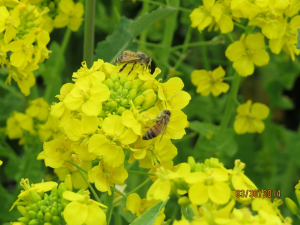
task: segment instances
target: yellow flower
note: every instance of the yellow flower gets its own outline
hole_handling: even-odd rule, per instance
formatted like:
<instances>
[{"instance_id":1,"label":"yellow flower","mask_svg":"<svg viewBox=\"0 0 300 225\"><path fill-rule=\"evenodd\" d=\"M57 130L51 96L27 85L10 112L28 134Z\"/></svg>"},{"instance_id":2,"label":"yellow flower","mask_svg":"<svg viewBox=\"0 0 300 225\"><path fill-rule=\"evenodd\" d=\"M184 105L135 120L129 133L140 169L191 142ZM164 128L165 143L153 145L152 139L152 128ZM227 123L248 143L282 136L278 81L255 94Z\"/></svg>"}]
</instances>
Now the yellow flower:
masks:
<instances>
[{"instance_id":1,"label":"yellow flower","mask_svg":"<svg viewBox=\"0 0 300 225\"><path fill-rule=\"evenodd\" d=\"M134 143L137 139L137 135L130 129L127 129L122 123L122 117L115 115L111 115L104 119L102 126L102 130L103 130L105 134L96 134L91 137L89 141L88 148L90 152L98 156L103 158L104 163L112 167L117 167L123 163L125 159L125 156L123 148L127 145Z\"/></svg>"},{"instance_id":2,"label":"yellow flower","mask_svg":"<svg viewBox=\"0 0 300 225\"><path fill-rule=\"evenodd\" d=\"M95 61L90 69L87 68L86 62L82 62L82 66L77 72L73 73L72 78L73 76L73 81L77 82L83 80L84 80L90 83L101 82L105 80L105 75L102 71L98 71L101 70L103 65L104 65L104 61L100 59L97 60L99 61Z\"/></svg>"},{"instance_id":3,"label":"yellow flower","mask_svg":"<svg viewBox=\"0 0 300 225\"><path fill-rule=\"evenodd\" d=\"M288 54L291 56L292 60L295 60L295 54L298 55L300 54L300 50L296 48L297 40L298 29L300 26L300 16L294 16L289 23L284 26L286 30L285 31L285 35L280 38L270 40L269 45L270 45L270 49L273 53L278 54L279 54L282 49Z\"/></svg>"},{"instance_id":4,"label":"yellow flower","mask_svg":"<svg viewBox=\"0 0 300 225\"><path fill-rule=\"evenodd\" d=\"M102 110L102 102L107 100L109 98L110 94L108 87L100 82L96 82L92 84L84 80L77 81L73 88L63 101L64 104L67 109L72 110L78 110L82 111L85 115L90 116L98 116Z\"/></svg>"},{"instance_id":5,"label":"yellow flower","mask_svg":"<svg viewBox=\"0 0 300 225\"><path fill-rule=\"evenodd\" d=\"M189 102L191 98L191 96L186 92L181 90L184 86L184 84L180 78L176 77L175 77L170 79L165 83L159 84L158 87L158 96L162 101L166 101L167 105L168 105L167 109L181 109L185 107Z\"/></svg>"},{"instance_id":6,"label":"yellow flower","mask_svg":"<svg viewBox=\"0 0 300 225\"><path fill-rule=\"evenodd\" d=\"M219 27L220 27L221 33L228 33L232 31L234 27L234 24L232 18L233 17L232 14L231 10L229 6L231 4L226 4L226 2L224 1L222 2L218 2L212 6L211 10L211 14L214 18Z\"/></svg>"},{"instance_id":7,"label":"yellow flower","mask_svg":"<svg viewBox=\"0 0 300 225\"><path fill-rule=\"evenodd\" d=\"M47 141L51 138L55 139L55 138L59 137L60 134L62 134L62 132L60 128L59 127L59 121L57 118L50 115L46 123L38 126L38 135L41 142Z\"/></svg>"},{"instance_id":8,"label":"yellow flower","mask_svg":"<svg viewBox=\"0 0 300 225\"><path fill-rule=\"evenodd\" d=\"M189 195L188 195L190 200L193 204L200 205L205 204L209 200L216 204L221 204L219 205L225 204L230 200L231 190L229 186L226 182L228 179L228 173L224 169L220 168L208 168L203 172L196 172L188 174L185 178L185 181L190 184L192 184L188 191Z\"/></svg>"},{"instance_id":9,"label":"yellow flower","mask_svg":"<svg viewBox=\"0 0 300 225\"><path fill-rule=\"evenodd\" d=\"M173 109L175 110L170 110L171 112L170 120L169 124L165 127L164 134L168 137L172 139L180 139L186 134L185 129L188 123L186 114L184 114L181 110L177 109ZM164 108L160 107L161 111L156 105L155 107L151 108L144 113L144 115L146 115L150 118L156 118L157 116ZM144 132L145 132L156 123L148 119L148 125L147 123L145 128L144 126Z\"/></svg>"},{"instance_id":10,"label":"yellow flower","mask_svg":"<svg viewBox=\"0 0 300 225\"><path fill-rule=\"evenodd\" d=\"M97 189L102 192L106 192L106 190L110 196L111 194L111 188L109 187L114 187L114 184L121 185L123 185L128 176L128 174L125 168L124 169L124 164L119 165L118 167L114 167L114 168L107 165L102 161L100 161L98 166L94 166L88 173L88 176L89 182L94 183Z\"/></svg>"},{"instance_id":11,"label":"yellow flower","mask_svg":"<svg viewBox=\"0 0 300 225\"><path fill-rule=\"evenodd\" d=\"M35 63L40 63L46 61L44 60L49 58L49 53L51 53L52 52L48 50L46 46L49 42L50 41L50 37L48 32L44 30L40 31L42 32L39 32L36 38L37 38L37 45L34 50L35 50L34 55L35 53L35 57L34 59Z\"/></svg>"},{"instance_id":12,"label":"yellow flower","mask_svg":"<svg viewBox=\"0 0 300 225\"><path fill-rule=\"evenodd\" d=\"M82 23L83 19L82 17L84 12L84 8L82 3L77 1L76 5L72 0L61 0L59 3L59 14L55 17L54 22L54 26L57 28L62 28L66 26L68 26L73 32L78 31Z\"/></svg>"},{"instance_id":13,"label":"yellow flower","mask_svg":"<svg viewBox=\"0 0 300 225\"><path fill-rule=\"evenodd\" d=\"M65 219L68 224L76 225L80 225L84 224L88 225L92 225L96 224L101 225L106 225L106 216L102 209L100 208L106 208L106 206L102 204L90 199L88 191L85 191L82 196L82 194L75 193L70 191L65 191L63 194L63 198L68 200L72 202L67 204L63 212L64 219Z\"/></svg>"},{"instance_id":14,"label":"yellow flower","mask_svg":"<svg viewBox=\"0 0 300 225\"><path fill-rule=\"evenodd\" d=\"M211 9L215 2L215 0L204 0L203 2L203 6L199 6L198 8L194 9L192 13L189 16L192 22L191 27L193 28L198 27L199 32L201 32L213 22L213 18L211 14Z\"/></svg>"},{"instance_id":15,"label":"yellow flower","mask_svg":"<svg viewBox=\"0 0 300 225\"><path fill-rule=\"evenodd\" d=\"M30 105L26 110L26 114L32 117L32 118L36 118L40 121L44 121L47 119L49 112L49 104L42 98L37 98L37 99L30 101L29 104Z\"/></svg>"},{"instance_id":16,"label":"yellow flower","mask_svg":"<svg viewBox=\"0 0 300 225\"><path fill-rule=\"evenodd\" d=\"M67 175L70 174L71 174L72 182L74 188L77 189L84 189L88 187L88 185L85 180L81 175L78 168L75 166L67 162L65 162L63 166L58 168L55 168L54 171L57 174L60 181L64 181ZM87 171L88 171L92 168L92 164L91 161L85 161L81 159L78 155L74 154L72 154L70 158L70 160L78 166L82 168ZM83 174L86 178L87 180L87 175L88 174L84 173Z\"/></svg>"},{"instance_id":17,"label":"yellow flower","mask_svg":"<svg viewBox=\"0 0 300 225\"><path fill-rule=\"evenodd\" d=\"M249 133L253 133L257 132L260 133L264 130L265 126L263 122L260 120L262 120L268 117L269 113L269 109L266 105L259 103L254 103L252 106L252 102L253 101L249 100L244 104L238 106L237 111L238 114L235 119L234 126L234 130L235 130L237 134L243 134L247 132Z\"/></svg>"},{"instance_id":18,"label":"yellow flower","mask_svg":"<svg viewBox=\"0 0 300 225\"><path fill-rule=\"evenodd\" d=\"M233 62L233 66L240 76L248 76L254 73L254 65L261 66L267 65L270 59L268 54L264 48L265 46L263 34L257 33L255 34L249 34L246 38L242 35L240 40L233 43L229 45L225 53L228 59Z\"/></svg>"},{"instance_id":19,"label":"yellow flower","mask_svg":"<svg viewBox=\"0 0 300 225\"><path fill-rule=\"evenodd\" d=\"M5 31L4 38L5 43L9 43L16 35L17 31L15 28L17 28L20 24L20 17L19 19L20 14L19 10L16 8L12 9L14 10L8 11L7 8L4 6L0 6L0 16L1 14L0 21L0 33L4 31Z\"/></svg>"},{"instance_id":20,"label":"yellow flower","mask_svg":"<svg viewBox=\"0 0 300 225\"><path fill-rule=\"evenodd\" d=\"M10 117L8 118L6 123L7 125L7 133L9 138L12 139L19 139L20 137L19 143L20 145L25 143L26 140L24 136L24 132L27 131L32 135L35 135L36 132L35 131L33 128L33 121L31 117L25 114L14 111Z\"/></svg>"},{"instance_id":21,"label":"yellow flower","mask_svg":"<svg viewBox=\"0 0 300 225\"><path fill-rule=\"evenodd\" d=\"M71 152L72 154L71 146L72 142L70 140L66 139L64 135L62 135L58 138L47 142L44 142L43 148L44 152L44 155L45 165L54 168L58 168L63 166L65 162L71 158Z\"/></svg>"},{"instance_id":22,"label":"yellow flower","mask_svg":"<svg viewBox=\"0 0 300 225\"><path fill-rule=\"evenodd\" d=\"M233 11L237 11L241 13L242 17L246 18L250 20L251 20L257 16L262 10L262 8L267 7L269 2L268 1L252 0L254 1L244 0L232 0L231 3L231 8Z\"/></svg>"},{"instance_id":23,"label":"yellow flower","mask_svg":"<svg viewBox=\"0 0 300 225\"><path fill-rule=\"evenodd\" d=\"M124 211L130 211L137 216L138 219L146 210L147 210L154 205L160 201L156 200L153 200L141 199L139 195L137 193L133 193L129 195L126 200L126 209L125 207ZM160 225L163 223L165 216L163 212L164 212L164 208L163 208L158 215L155 220L154 225Z\"/></svg>"},{"instance_id":24,"label":"yellow flower","mask_svg":"<svg viewBox=\"0 0 300 225\"><path fill-rule=\"evenodd\" d=\"M229 85L226 83L224 83L222 77L224 77L225 73L224 69L220 66L219 67L212 71L200 70L194 70L191 75L192 82L196 87L197 85L197 93L201 93L202 96L208 96L211 92L214 96L218 96L222 93L226 93L229 89Z\"/></svg>"},{"instance_id":25,"label":"yellow flower","mask_svg":"<svg viewBox=\"0 0 300 225\"><path fill-rule=\"evenodd\" d=\"M165 136L162 139L158 138L152 139L151 141L147 141L140 139L136 142L134 143L130 149L131 151L131 155L128 163L132 163L135 158L139 161L139 167L144 168L152 168L153 166L161 164L162 165L171 161L177 154L177 149L172 143L170 139Z\"/></svg>"}]
</instances>

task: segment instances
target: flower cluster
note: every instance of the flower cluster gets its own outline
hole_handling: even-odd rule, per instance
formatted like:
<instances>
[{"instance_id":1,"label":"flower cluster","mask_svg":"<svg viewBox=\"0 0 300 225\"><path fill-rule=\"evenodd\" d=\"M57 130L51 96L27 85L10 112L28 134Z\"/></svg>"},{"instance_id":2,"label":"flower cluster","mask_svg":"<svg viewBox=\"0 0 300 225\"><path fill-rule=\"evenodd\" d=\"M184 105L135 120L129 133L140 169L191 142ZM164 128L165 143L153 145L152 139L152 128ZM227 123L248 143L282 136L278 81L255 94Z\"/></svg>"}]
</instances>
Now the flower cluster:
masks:
<instances>
[{"instance_id":1,"label":"flower cluster","mask_svg":"<svg viewBox=\"0 0 300 225\"><path fill-rule=\"evenodd\" d=\"M228 33L233 31L235 22L239 27L242 19L248 19L248 26L256 26L261 29L261 33L250 34L248 32L242 35L239 41L236 41L229 46L226 51L226 57L233 62L234 69L242 76L248 76L254 73L254 65L259 66L267 65L269 61L269 55L265 49L264 36L269 40L269 46L272 53L279 54L283 49L295 61L295 55L299 55L300 51L296 48L297 38L297 28L300 27L300 16L296 15L300 9L300 6L297 0L268 1L228 0L230 1L219 0L203 1L203 5L193 10L190 16L192 22L191 26L198 29L201 33L205 28L217 30L220 29L222 33Z\"/></svg>"},{"instance_id":2,"label":"flower cluster","mask_svg":"<svg viewBox=\"0 0 300 225\"><path fill-rule=\"evenodd\" d=\"M38 98L28 102L28 107L25 111L25 113L14 111L11 115L6 122L6 132L9 139L20 139L18 144L22 145L25 143L28 136L26 135L34 136L38 135L41 142L51 139L50 138L56 137L61 134L61 129L57 125L58 121L55 117L49 116L49 104L42 98Z\"/></svg>"},{"instance_id":3,"label":"flower cluster","mask_svg":"<svg viewBox=\"0 0 300 225\"><path fill-rule=\"evenodd\" d=\"M235 167L232 169L227 169L215 158L206 159L204 163L196 163L192 157L189 157L188 163L182 163L172 167L160 167L156 169L154 181L147 193L147 201L164 201L173 193L178 196L178 203L185 209L182 210L184 219L180 221L173 222L177 225L194 224L227 224L244 224L248 223L259 224L291 224L291 218L283 218L278 208L282 201L276 199L272 202L266 198L252 198L249 196L243 196L246 198L240 198L235 193L242 190L246 193L249 190L258 190L255 185L244 173L245 164L238 160L235 161ZM140 206L140 199L136 196L127 200L126 207L131 206L133 211L136 213ZM251 205L255 215L254 216L246 205ZM242 207L240 205L235 203L242 203Z\"/></svg>"},{"instance_id":4,"label":"flower cluster","mask_svg":"<svg viewBox=\"0 0 300 225\"><path fill-rule=\"evenodd\" d=\"M20 1L22 2L17 1L1 1L0 4L0 65L8 76L5 83L10 85L12 79L17 83L22 93L26 96L30 94L30 89L35 83L35 77L33 72L39 68L39 64L49 57L50 52L47 47L50 40L49 34L53 29L53 24L58 28L69 26L72 31L77 31L82 23L83 7L82 3L75 3L71 0L61 0L56 8L54 1ZM49 8L53 11L48 16ZM55 22L52 22L54 17L55 16Z\"/></svg>"},{"instance_id":5,"label":"flower cluster","mask_svg":"<svg viewBox=\"0 0 300 225\"><path fill-rule=\"evenodd\" d=\"M16 206L22 217L17 218L19 222L12 222L16 225L21 224L71 224L77 225L86 224L106 224L106 216L103 210L106 206L90 199L89 192L83 189L75 193L73 192L72 181L70 180L70 176L67 176L65 182L61 182L59 185L55 182L45 182L34 184L30 184L28 179L22 179L20 183L24 190L19 194L18 199L11 208L11 210ZM49 195L45 192L51 191ZM75 218L74 214L77 215Z\"/></svg>"},{"instance_id":6,"label":"flower cluster","mask_svg":"<svg viewBox=\"0 0 300 225\"><path fill-rule=\"evenodd\" d=\"M43 151L39 155L38 159L44 159L46 166L54 168L61 181L67 174L71 174L74 187L78 189L88 187L80 173L79 166L86 171L85 175L89 182L94 183L98 191L111 193L111 188L116 184L121 186L129 175L124 166L126 153L130 163L137 159L141 168L151 168L156 165L173 165L172 159L177 155L177 148L172 144L171 139L181 139L185 133L185 128L188 124L187 117L181 110L188 104L191 97L188 93L182 90L183 84L180 78L172 78L165 83L161 83L156 77L160 72L159 68L152 74L138 66L128 75L130 67L119 73L120 67L97 60L89 70L84 61L81 68L72 76L75 83L68 83L62 86L60 93L57 98L61 101L51 106L50 116L58 121L57 126L62 132L60 136L44 143ZM142 140L143 134L157 123L152 121L163 109L167 109L171 112L170 121L163 129L158 137L148 140ZM92 167L92 160L98 164Z\"/></svg>"}]
</instances>

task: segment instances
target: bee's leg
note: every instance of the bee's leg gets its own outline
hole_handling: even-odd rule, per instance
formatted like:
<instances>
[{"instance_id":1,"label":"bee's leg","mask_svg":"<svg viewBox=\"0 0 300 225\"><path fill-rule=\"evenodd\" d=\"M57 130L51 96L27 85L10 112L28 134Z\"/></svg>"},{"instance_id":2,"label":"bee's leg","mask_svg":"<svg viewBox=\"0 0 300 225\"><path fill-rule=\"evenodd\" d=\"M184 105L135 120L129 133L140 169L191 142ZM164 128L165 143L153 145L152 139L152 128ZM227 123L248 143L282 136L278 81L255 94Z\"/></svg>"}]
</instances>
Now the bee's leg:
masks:
<instances>
[{"instance_id":1,"label":"bee's leg","mask_svg":"<svg viewBox=\"0 0 300 225\"><path fill-rule=\"evenodd\" d=\"M119 73L123 71L127 65L129 63L124 64L123 66L119 71Z\"/></svg>"},{"instance_id":2,"label":"bee's leg","mask_svg":"<svg viewBox=\"0 0 300 225\"><path fill-rule=\"evenodd\" d=\"M137 62L134 62L132 67L129 73L128 72L128 76L133 70L136 63Z\"/></svg>"},{"instance_id":3,"label":"bee's leg","mask_svg":"<svg viewBox=\"0 0 300 225\"><path fill-rule=\"evenodd\" d=\"M157 118L155 118L153 119L151 118L145 114L146 117L150 120L157 123L157 122L161 121Z\"/></svg>"},{"instance_id":4,"label":"bee's leg","mask_svg":"<svg viewBox=\"0 0 300 225\"><path fill-rule=\"evenodd\" d=\"M144 71L144 64L142 64L143 68L143 70L142 75ZM146 67L146 69L147 69L147 68Z\"/></svg>"}]
</instances>

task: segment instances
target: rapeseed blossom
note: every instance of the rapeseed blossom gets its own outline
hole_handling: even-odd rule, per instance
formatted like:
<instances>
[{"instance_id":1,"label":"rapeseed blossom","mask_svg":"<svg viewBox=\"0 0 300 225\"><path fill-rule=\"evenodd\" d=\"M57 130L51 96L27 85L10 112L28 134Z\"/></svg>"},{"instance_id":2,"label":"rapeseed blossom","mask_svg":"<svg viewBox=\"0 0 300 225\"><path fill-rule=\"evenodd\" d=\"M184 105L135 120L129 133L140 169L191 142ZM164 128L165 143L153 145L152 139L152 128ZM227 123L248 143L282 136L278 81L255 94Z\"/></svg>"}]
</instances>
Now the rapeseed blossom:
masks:
<instances>
[{"instance_id":1,"label":"rapeseed blossom","mask_svg":"<svg viewBox=\"0 0 300 225\"><path fill-rule=\"evenodd\" d=\"M255 133L256 132L260 133L264 130L265 126L265 124L261 121L269 116L269 109L266 105L259 103L254 103L252 106L252 102L253 101L249 100L244 104L238 106L237 111L238 114L235 119L234 125L234 129L237 134L251 133Z\"/></svg>"},{"instance_id":2,"label":"rapeseed blossom","mask_svg":"<svg viewBox=\"0 0 300 225\"><path fill-rule=\"evenodd\" d=\"M194 70L191 75L191 78L192 82L197 88L196 92L201 94L203 96L208 96L211 92L214 96L218 96L222 93L226 93L229 89L229 85L226 83L224 83L222 77L224 77L225 73L224 69L220 66L219 67L212 71L200 70Z\"/></svg>"}]
</instances>

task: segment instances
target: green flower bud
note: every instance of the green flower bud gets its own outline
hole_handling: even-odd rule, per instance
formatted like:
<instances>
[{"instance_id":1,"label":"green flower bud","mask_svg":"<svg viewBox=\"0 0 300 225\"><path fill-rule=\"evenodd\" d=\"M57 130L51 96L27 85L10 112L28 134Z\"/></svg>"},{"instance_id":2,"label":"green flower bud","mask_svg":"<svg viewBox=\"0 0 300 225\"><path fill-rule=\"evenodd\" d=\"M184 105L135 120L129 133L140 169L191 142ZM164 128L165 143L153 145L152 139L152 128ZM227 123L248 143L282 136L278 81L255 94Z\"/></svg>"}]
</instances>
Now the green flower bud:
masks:
<instances>
[{"instance_id":1,"label":"green flower bud","mask_svg":"<svg viewBox=\"0 0 300 225\"><path fill-rule=\"evenodd\" d=\"M39 194L38 194L34 191L30 191L30 195L32 198L34 202L38 202L38 201L42 200Z\"/></svg>"},{"instance_id":2,"label":"green flower bud","mask_svg":"<svg viewBox=\"0 0 300 225\"><path fill-rule=\"evenodd\" d=\"M28 213L28 217L31 219L35 219L37 216L37 212L36 212L32 210L31 209Z\"/></svg>"},{"instance_id":3,"label":"green flower bud","mask_svg":"<svg viewBox=\"0 0 300 225\"><path fill-rule=\"evenodd\" d=\"M188 197L187 196L183 196L178 199L178 204L182 206L187 206L191 203Z\"/></svg>"},{"instance_id":4,"label":"green flower bud","mask_svg":"<svg viewBox=\"0 0 300 225\"><path fill-rule=\"evenodd\" d=\"M120 78L120 83L123 87L123 84L127 82L128 78L127 79L127 75L122 75Z\"/></svg>"},{"instance_id":5,"label":"green flower bud","mask_svg":"<svg viewBox=\"0 0 300 225\"><path fill-rule=\"evenodd\" d=\"M143 91L142 95L146 97L146 96L151 95L155 94L154 95L156 94L154 93L153 89L148 89L144 91Z\"/></svg>"},{"instance_id":6,"label":"green flower bud","mask_svg":"<svg viewBox=\"0 0 300 225\"><path fill-rule=\"evenodd\" d=\"M114 82L115 82L119 81L119 77L118 73L114 72L116 73L111 73L110 75L110 79Z\"/></svg>"},{"instance_id":7,"label":"green flower bud","mask_svg":"<svg viewBox=\"0 0 300 225\"><path fill-rule=\"evenodd\" d=\"M117 102L113 101L110 102L106 105L109 105L109 109L112 110L112 109L116 109L118 105Z\"/></svg>"},{"instance_id":8,"label":"green flower bud","mask_svg":"<svg viewBox=\"0 0 300 225\"><path fill-rule=\"evenodd\" d=\"M132 85L132 89L138 89L143 83L144 82L139 79L135 79L137 80L133 80Z\"/></svg>"},{"instance_id":9,"label":"green flower bud","mask_svg":"<svg viewBox=\"0 0 300 225\"><path fill-rule=\"evenodd\" d=\"M124 83L123 88L130 90L131 89L132 81L128 81Z\"/></svg>"},{"instance_id":10,"label":"green flower bud","mask_svg":"<svg viewBox=\"0 0 300 225\"><path fill-rule=\"evenodd\" d=\"M118 116L119 115L123 115L122 114L126 109L123 107L119 107L117 111Z\"/></svg>"},{"instance_id":11,"label":"green flower bud","mask_svg":"<svg viewBox=\"0 0 300 225\"><path fill-rule=\"evenodd\" d=\"M44 220L44 216L43 212L39 211L37 214L37 218L39 221L43 221Z\"/></svg>"},{"instance_id":12,"label":"green flower bud","mask_svg":"<svg viewBox=\"0 0 300 225\"><path fill-rule=\"evenodd\" d=\"M50 222L52 218L52 214L50 212L46 212L46 213L44 217L44 221L49 222Z\"/></svg>"},{"instance_id":13,"label":"green flower bud","mask_svg":"<svg viewBox=\"0 0 300 225\"><path fill-rule=\"evenodd\" d=\"M196 163L195 168L195 172L199 172L203 171L203 167L200 163Z\"/></svg>"},{"instance_id":14,"label":"green flower bud","mask_svg":"<svg viewBox=\"0 0 300 225\"><path fill-rule=\"evenodd\" d=\"M58 194L62 199L63 191L64 193L67 189L64 183L63 182L61 183L60 184L58 188Z\"/></svg>"},{"instance_id":15,"label":"green flower bud","mask_svg":"<svg viewBox=\"0 0 300 225\"><path fill-rule=\"evenodd\" d=\"M52 219L52 221L51 221L53 225L60 225L61 223L61 218L57 216L53 216Z\"/></svg>"},{"instance_id":16,"label":"green flower bud","mask_svg":"<svg viewBox=\"0 0 300 225\"><path fill-rule=\"evenodd\" d=\"M19 205L18 204L17 209L20 213L21 215L25 217L26 216L28 215L26 208L23 206Z\"/></svg>"},{"instance_id":17,"label":"green flower bud","mask_svg":"<svg viewBox=\"0 0 300 225\"><path fill-rule=\"evenodd\" d=\"M194 157L190 156L189 156L187 161L191 168L191 172L194 172L195 170L196 163Z\"/></svg>"},{"instance_id":18,"label":"green flower bud","mask_svg":"<svg viewBox=\"0 0 300 225\"><path fill-rule=\"evenodd\" d=\"M25 207L27 212L31 210L31 205L30 207L29 205Z\"/></svg>"},{"instance_id":19,"label":"green flower bud","mask_svg":"<svg viewBox=\"0 0 300 225\"><path fill-rule=\"evenodd\" d=\"M45 213L49 212L50 213L51 208L48 206L47 208L46 206Z\"/></svg>"},{"instance_id":20,"label":"green flower bud","mask_svg":"<svg viewBox=\"0 0 300 225\"><path fill-rule=\"evenodd\" d=\"M300 204L300 190L298 189L296 189L295 192L297 199L299 206Z\"/></svg>"},{"instance_id":21,"label":"green flower bud","mask_svg":"<svg viewBox=\"0 0 300 225\"><path fill-rule=\"evenodd\" d=\"M69 173L65 178L64 182L65 186L68 191L73 191L72 181L71 176ZM100 117L102 115L102 111L105 115L105 112L102 110L100 114Z\"/></svg>"},{"instance_id":22,"label":"green flower bud","mask_svg":"<svg viewBox=\"0 0 300 225\"><path fill-rule=\"evenodd\" d=\"M286 199L285 197L285 202L288 208L292 213L292 214L297 215L298 213L298 208L294 201L287 197Z\"/></svg>"},{"instance_id":23,"label":"green flower bud","mask_svg":"<svg viewBox=\"0 0 300 225\"><path fill-rule=\"evenodd\" d=\"M142 109L147 109L153 106L156 101L156 99L157 99L155 94L153 92L153 95L150 95L146 96L142 106L144 108Z\"/></svg>"},{"instance_id":24,"label":"green flower bud","mask_svg":"<svg viewBox=\"0 0 300 225\"><path fill-rule=\"evenodd\" d=\"M45 225L52 225L52 223L47 222L45 223L43 224Z\"/></svg>"},{"instance_id":25,"label":"green flower bud","mask_svg":"<svg viewBox=\"0 0 300 225\"><path fill-rule=\"evenodd\" d=\"M148 80L142 85L141 89L142 91L150 89L153 90L152 88L154 84L154 80Z\"/></svg>"},{"instance_id":26,"label":"green flower bud","mask_svg":"<svg viewBox=\"0 0 300 225\"><path fill-rule=\"evenodd\" d=\"M52 207L51 211L50 211L53 216L56 216L57 214L57 208L56 207Z\"/></svg>"},{"instance_id":27,"label":"green flower bud","mask_svg":"<svg viewBox=\"0 0 300 225\"><path fill-rule=\"evenodd\" d=\"M40 211L39 210L38 206L36 204L32 204L31 207L32 210L36 212Z\"/></svg>"},{"instance_id":28,"label":"green flower bud","mask_svg":"<svg viewBox=\"0 0 300 225\"><path fill-rule=\"evenodd\" d=\"M37 203L39 208L40 208L45 204L44 201L45 200L42 200Z\"/></svg>"},{"instance_id":29,"label":"green flower bud","mask_svg":"<svg viewBox=\"0 0 300 225\"><path fill-rule=\"evenodd\" d=\"M57 210L57 214L60 215L63 210L63 209L60 205Z\"/></svg>"},{"instance_id":30,"label":"green flower bud","mask_svg":"<svg viewBox=\"0 0 300 225\"><path fill-rule=\"evenodd\" d=\"M119 89L116 91L119 96L122 94L122 91L123 90Z\"/></svg>"},{"instance_id":31,"label":"green flower bud","mask_svg":"<svg viewBox=\"0 0 300 225\"><path fill-rule=\"evenodd\" d=\"M43 197L45 199L43 200L48 200L49 196L46 192Z\"/></svg>"},{"instance_id":32,"label":"green flower bud","mask_svg":"<svg viewBox=\"0 0 300 225\"><path fill-rule=\"evenodd\" d=\"M24 224L28 224L30 220L28 217L22 217L18 218L18 221L24 223Z\"/></svg>"},{"instance_id":33,"label":"green flower bud","mask_svg":"<svg viewBox=\"0 0 300 225\"><path fill-rule=\"evenodd\" d=\"M131 89L127 98L128 98L128 100L134 99L135 98L137 93L136 89Z\"/></svg>"},{"instance_id":34,"label":"green flower bud","mask_svg":"<svg viewBox=\"0 0 300 225\"><path fill-rule=\"evenodd\" d=\"M109 78L103 83L110 89L112 89L114 85L113 81Z\"/></svg>"},{"instance_id":35,"label":"green flower bud","mask_svg":"<svg viewBox=\"0 0 300 225\"><path fill-rule=\"evenodd\" d=\"M136 97L133 101L134 105L137 106L141 105L143 102L145 98L143 95L140 95Z\"/></svg>"},{"instance_id":36,"label":"green flower bud","mask_svg":"<svg viewBox=\"0 0 300 225\"><path fill-rule=\"evenodd\" d=\"M127 99L122 99L120 103L122 106L127 106L129 104Z\"/></svg>"},{"instance_id":37,"label":"green flower bud","mask_svg":"<svg viewBox=\"0 0 300 225\"><path fill-rule=\"evenodd\" d=\"M120 83L116 82L114 84L113 90L115 90L116 91L120 89Z\"/></svg>"},{"instance_id":38,"label":"green flower bud","mask_svg":"<svg viewBox=\"0 0 300 225\"><path fill-rule=\"evenodd\" d=\"M36 219L32 219L29 223L29 225L38 225L39 223L40 222Z\"/></svg>"},{"instance_id":39,"label":"green flower bud","mask_svg":"<svg viewBox=\"0 0 300 225\"><path fill-rule=\"evenodd\" d=\"M41 206L40 208L40 212L41 211L44 213L46 209L46 206Z\"/></svg>"},{"instance_id":40,"label":"green flower bud","mask_svg":"<svg viewBox=\"0 0 300 225\"><path fill-rule=\"evenodd\" d=\"M122 96L127 96L129 92L129 90L127 89L123 89L122 92Z\"/></svg>"},{"instance_id":41,"label":"green flower bud","mask_svg":"<svg viewBox=\"0 0 300 225\"><path fill-rule=\"evenodd\" d=\"M81 189L76 193L80 194L84 194L82 193L86 190L84 189Z\"/></svg>"},{"instance_id":42,"label":"green flower bud","mask_svg":"<svg viewBox=\"0 0 300 225\"><path fill-rule=\"evenodd\" d=\"M53 197L57 197L58 191L57 193L57 188L55 185L52 189L51 194L52 199Z\"/></svg>"}]
</instances>

